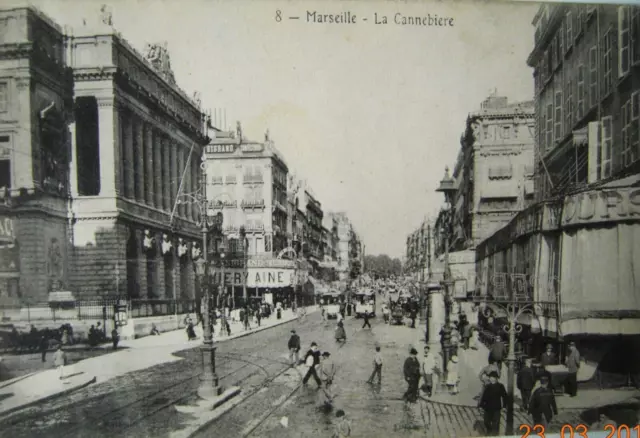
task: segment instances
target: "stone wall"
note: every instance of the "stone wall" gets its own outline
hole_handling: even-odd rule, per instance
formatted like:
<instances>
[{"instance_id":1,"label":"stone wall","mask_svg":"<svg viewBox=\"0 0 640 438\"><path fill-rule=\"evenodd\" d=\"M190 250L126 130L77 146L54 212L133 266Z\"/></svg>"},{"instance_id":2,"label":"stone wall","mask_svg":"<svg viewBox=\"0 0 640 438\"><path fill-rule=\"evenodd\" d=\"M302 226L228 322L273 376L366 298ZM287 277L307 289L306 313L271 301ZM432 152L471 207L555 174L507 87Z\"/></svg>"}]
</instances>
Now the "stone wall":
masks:
<instances>
[{"instance_id":1,"label":"stone wall","mask_svg":"<svg viewBox=\"0 0 640 438\"><path fill-rule=\"evenodd\" d=\"M74 244L72 248L70 284L70 288L76 299L93 299L106 295L126 295L126 244L128 237L127 226L112 219L97 221L81 221L74 226Z\"/></svg>"}]
</instances>

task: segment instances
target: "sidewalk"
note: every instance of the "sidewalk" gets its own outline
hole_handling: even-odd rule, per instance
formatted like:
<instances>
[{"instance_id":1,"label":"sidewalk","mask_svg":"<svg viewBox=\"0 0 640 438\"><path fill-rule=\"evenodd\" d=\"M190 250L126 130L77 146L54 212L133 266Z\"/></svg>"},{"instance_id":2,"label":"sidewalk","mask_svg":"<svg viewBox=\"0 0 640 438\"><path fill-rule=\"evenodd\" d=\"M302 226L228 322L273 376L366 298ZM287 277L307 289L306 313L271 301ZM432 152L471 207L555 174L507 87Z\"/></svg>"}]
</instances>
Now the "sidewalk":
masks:
<instances>
[{"instance_id":1,"label":"sidewalk","mask_svg":"<svg viewBox=\"0 0 640 438\"><path fill-rule=\"evenodd\" d=\"M48 370L20 379L0 388L0 415L5 415L41 401L68 393L93 383L101 383L128 373L148 368L155 365L182 360L183 359L172 354L179 351L199 346L202 341L202 326L195 327L198 340L188 342L185 330L181 329L163 333L157 336L148 336L132 340L121 341L118 350L112 353L86 359L65 368L65 374L70 376L65 384L59 380L57 370ZM277 320L275 315L261 321L261 326L256 328L252 322L250 331L245 331L241 322L230 322L231 336L217 336L221 329L218 323L214 329L214 342L223 342L238 338L295 320L297 316L290 310L285 310L282 314L282 319ZM315 312L316 306L307 307L307 313ZM98 348L111 349L110 345L104 345Z\"/></svg>"},{"instance_id":2,"label":"sidewalk","mask_svg":"<svg viewBox=\"0 0 640 438\"><path fill-rule=\"evenodd\" d=\"M460 392L456 395L450 394L446 389L439 386L435 394L431 397L431 401L463 406L476 407L478 402L477 397L481 390L481 383L478 377L480 371L488 362L489 350L484 344L480 344L478 350L466 349L460 348L458 352L460 381L459 388ZM556 396L556 400L559 410L583 410L617 404L632 400L640 397L640 390L629 388L621 388L617 389L587 389L579 390L577 397L561 396ZM508 367L504 362L502 370L500 382L508 389ZM519 405L521 401L520 391L515 387L515 375L514 378L514 402Z\"/></svg>"}]
</instances>

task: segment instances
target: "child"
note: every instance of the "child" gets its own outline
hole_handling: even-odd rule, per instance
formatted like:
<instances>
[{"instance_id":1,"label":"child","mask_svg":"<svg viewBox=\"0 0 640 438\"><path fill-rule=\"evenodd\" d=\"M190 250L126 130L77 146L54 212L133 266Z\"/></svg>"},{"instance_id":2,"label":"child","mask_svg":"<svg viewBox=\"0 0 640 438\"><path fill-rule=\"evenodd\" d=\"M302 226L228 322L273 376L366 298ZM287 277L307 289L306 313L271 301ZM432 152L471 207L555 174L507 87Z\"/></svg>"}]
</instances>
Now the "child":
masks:
<instances>
[{"instance_id":1,"label":"child","mask_svg":"<svg viewBox=\"0 0 640 438\"><path fill-rule=\"evenodd\" d=\"M458 361L458 357L454 355L450 360L447 367L447 385L449 388L452 395L458 394L459 374Z\"/></svg>"},{"instance_id":2,"label":"child","mask_svg":"<svg viewBox=\"0 0 640 438\"><path fill-rule=\"evenodd\" d=\"M56 352L54 355L54 366L58 368L59 372L59 379L62 380L64 379L64 367L67 362L67 358L66 353L62 350L62 346L60 343ZM69 383L68 381L63 383Z\"/></svg>"},{"instance_id":3,"label":"child","mask_svg":"<svg viewBox=\"0 0 640 438\"><path fill-rule=\"evenodd\" d=\"M380 351L381 350L380 346L376 346L375 350L376 350L374 357L373 363L374 367L373 371L370 377L367 381L367 383L373 384L373 381L376 375L378 376L378 384L381 384L381 372L383 360Z\"/></svg>"},{"instance_id":4,"label":"child","mask_svg":"<svg viewBox=\"0 0 640 438\"><path fill-rule=\"evenodd\" d=\"M339 420L335 427L333 438L342 438L351 436L351 425L349 420L348 420L344 411L340 409L336 412L336 416Z\"/></svg>"}]
</instances>

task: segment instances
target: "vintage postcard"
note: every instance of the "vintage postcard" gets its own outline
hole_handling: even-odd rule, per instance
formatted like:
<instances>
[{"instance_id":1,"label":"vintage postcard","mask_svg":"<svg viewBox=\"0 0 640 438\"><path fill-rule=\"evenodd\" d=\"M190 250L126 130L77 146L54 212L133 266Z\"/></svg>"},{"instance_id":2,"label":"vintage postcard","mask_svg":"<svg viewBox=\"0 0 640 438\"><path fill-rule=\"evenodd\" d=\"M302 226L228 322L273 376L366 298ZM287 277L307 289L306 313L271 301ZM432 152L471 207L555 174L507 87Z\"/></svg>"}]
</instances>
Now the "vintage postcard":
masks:
<instances>
[{"instance_id":1,"label":"vintage postcard","mask_svg":"<svg viewBox=\"0 0 640 438\"><path fill-rule=\"evenodd\" d=\"M0 435L4 437L434 437L640 437L640 4L504 1L226 0L7 0L0 2Z\"/></svg>"}]
</instances>

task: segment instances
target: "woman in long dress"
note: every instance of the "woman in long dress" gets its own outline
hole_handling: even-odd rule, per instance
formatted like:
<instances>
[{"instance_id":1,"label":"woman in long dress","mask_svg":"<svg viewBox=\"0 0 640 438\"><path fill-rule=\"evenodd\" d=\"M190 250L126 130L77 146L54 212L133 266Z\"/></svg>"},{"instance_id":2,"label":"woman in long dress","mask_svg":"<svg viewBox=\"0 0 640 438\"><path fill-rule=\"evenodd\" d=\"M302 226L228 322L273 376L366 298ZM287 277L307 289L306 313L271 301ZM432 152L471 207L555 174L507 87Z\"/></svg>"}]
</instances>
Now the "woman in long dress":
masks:
<instances>
[{"instance_id":1,"label":"woman in long dress","mask_svg":"<svg viewBox=\"0 0 640 438\"><path fill-rule=\"evenodd\" d=\"M346 333L344 329L344 325L342 321L339 321L337 325L335 334L335 338L337 342L346 342Z\"/></svg>"},{"instance_id":2,"label":"woman in long dress","mask_svg":"<svg viewBox=\"0 0 640 438\"><path fill-rule=\"evenodd\" d=\"M447 367L447 385L452 395L453 394L456 395L459 391L458 387L460 378L459 373L458 356L453 355L450 360Z\"/></svg>"}]
</instances>

